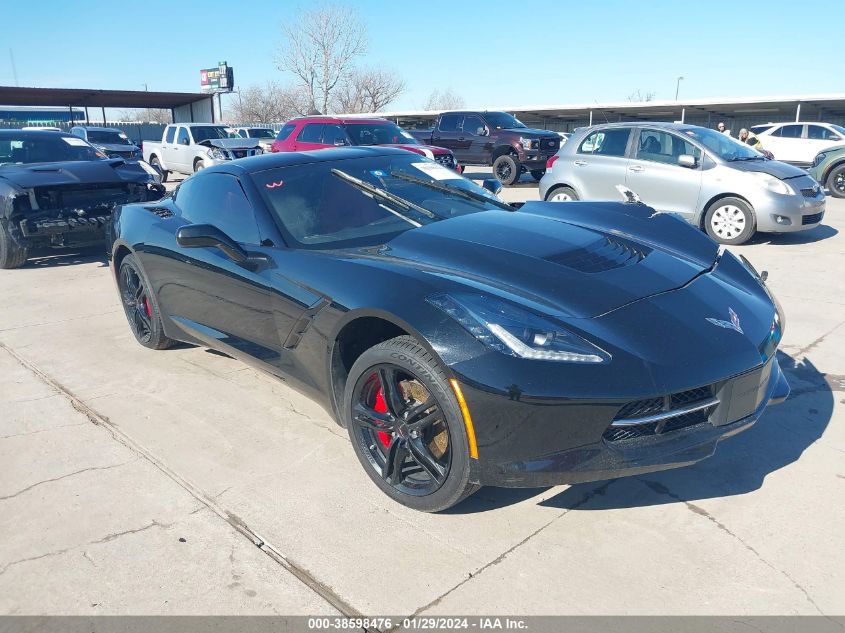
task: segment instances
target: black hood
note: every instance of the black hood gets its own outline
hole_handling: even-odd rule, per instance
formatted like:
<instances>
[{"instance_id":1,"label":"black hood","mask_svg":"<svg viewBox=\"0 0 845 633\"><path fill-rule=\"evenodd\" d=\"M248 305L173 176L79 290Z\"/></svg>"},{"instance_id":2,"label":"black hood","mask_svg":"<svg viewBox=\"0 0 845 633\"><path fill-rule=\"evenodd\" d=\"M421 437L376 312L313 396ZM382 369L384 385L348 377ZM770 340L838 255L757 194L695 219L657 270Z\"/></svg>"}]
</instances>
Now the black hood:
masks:
<instances>
[{"instance_id":1,"label":"black hood","mask_svg":"<svg viewBox=\"0 0 845 633\"><path fill-rule=\"evenodd\" d=\"M5 165L0 168L0 178L5 180L21 188L83 184L87 183L151 182L153 178L136 164L127 163L120 159L80 161L15 165Z\"/></svg>"},{"instance_id":2,"label":"black hood","mask_svg":"<svg viewBox=\"0 0 845 633\"><path fill-rule=\"evenodd\" d=\"M727 164L731 167L741 171L752 172L762 172L776 177L782 180L808 175L806 171L792 165L782 162L774 160L752 160L748 161L728 161Z\"/></svg>"},{"instance_id":3,"label":"black hood","mask_svg":"<svg viewBox=\"0 0 845 633\"><path fill-rule=\"evenodd\" d=\"M524 212L490 211L457 217L405 232L389 242L383 256L464 285L517 296L540 305L550 314L580 318L598 316L640 299L679 288L712 266L718 251L713 242L713 249L699 249L695 257L684 256L673 251L671 243L641 239L633 230L619 231L577 222L577 218L553 217L555 203L540 203L542 213ZM651 221L685 233L695 232L679 219L663 217Z\"/></svg>"}]
</instances>

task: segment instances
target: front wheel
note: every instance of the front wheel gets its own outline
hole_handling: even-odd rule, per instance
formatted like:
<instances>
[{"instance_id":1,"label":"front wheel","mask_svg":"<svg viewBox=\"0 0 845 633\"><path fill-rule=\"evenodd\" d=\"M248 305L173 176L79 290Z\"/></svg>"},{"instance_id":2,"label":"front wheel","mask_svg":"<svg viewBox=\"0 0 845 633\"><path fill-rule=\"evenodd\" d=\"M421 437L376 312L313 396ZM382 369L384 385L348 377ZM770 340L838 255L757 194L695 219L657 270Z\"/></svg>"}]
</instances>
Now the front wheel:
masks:
<instances>
[{"instance_id":1,"label":"front wheel","mask_svg":"<svg viewBox=\"0 0 845 633\"><path fill-rule=\"evenodd\" d=\"M521 173L521 167L516 156L509 154L497 157L493 163L493 171L494 175L503 185L508 186L512 185L518 181Z\"/></svg>"},{"instance_id":2,"label":"front wheel","mask_svg":"<svg viewBox=\"0 0 845 633\"><path fill-rule=\"evenodd\" d=\"M156 158L155 156L151 158L150 165L159 173L162 184L168 181L169 172L163 169L162 169L160 161L157 156Z\"/></svg>"},{"instance_id":3,"label":"front wheel","mask_svg":"<svg viewBox=\"0 0 845 633\"><path fill-rule=\"evenodd\" d=\"M174 342L164 334L158 303L154 295L150 289L149 285L134 256L130 254L122 260L118 274L118 287L125 314L130 327L137 341L145 347L157 350L165 349Z\"/></svg>"},{"instance_id":4,"label":"front wheel","mask_svg":"<svg viewBox=\"0 0 845 633\"><path fill-rule=\"evenodd\" d=\"M28 259L28 252L27 248L16 241L9 230L4 220L0 219L0 269L13 269L22 267Z\"/></svg>"},{"instance_id":5,"label":"front wheel","mask_svg":"<svg viewBox=\"0 0 845 633\"><path fill-rule=\"evenodd\" d=\"M545 175L546 171L545 169L536 169L530 171L531 175L536 181L540 181L544 175Z\"/></svg>"},{"instance_id":6,"label":"front wheel","mask_svg":"<svg viewBox=\"0 0 845 633\"><path fill-rule=\"evenodd\" d=\"M461 412L441 364L412 337L402 336L381 343L364 352L350 370L344 395L344 415L355 453L368 475L384 493L405 506L424 512L437 512L455 505L479 488L469 481L470 472L469 441Z\"/></svg>"},{"instance_id":7,"label":"front wheel","mask_svg":"<svg viewBox=\"0 0 845 633\"><path fill-rule=\"evenodd\" d=\"M839 198L845 198L845 164L836 167L831 171L826 180L826 186L832 196Z\"/></svg>"},{"instance_id":8,"label":"front wheel","mask_svg":"<svg viewBox=\"0 0 845 633\"><path fill-rule=\"evenodd\" d=\"M707 210L704 221L705 229L709 236L721 244L732 245L740 245L749 240L754 234L756 230L756 218L750 205L742 199L729 197L714 202Z\"/></svg>"},{"instance_id":9,"label":"front wheel","mask_svg":"<svg viewBox=\"0 0 845 633\"><path fill-rule=\"evenodd\" d=\"M194 166L194 173L196 173L204 169L205 165L204 161L205 160L199 159L195 161Z\"/></svg>"}]
</instances>

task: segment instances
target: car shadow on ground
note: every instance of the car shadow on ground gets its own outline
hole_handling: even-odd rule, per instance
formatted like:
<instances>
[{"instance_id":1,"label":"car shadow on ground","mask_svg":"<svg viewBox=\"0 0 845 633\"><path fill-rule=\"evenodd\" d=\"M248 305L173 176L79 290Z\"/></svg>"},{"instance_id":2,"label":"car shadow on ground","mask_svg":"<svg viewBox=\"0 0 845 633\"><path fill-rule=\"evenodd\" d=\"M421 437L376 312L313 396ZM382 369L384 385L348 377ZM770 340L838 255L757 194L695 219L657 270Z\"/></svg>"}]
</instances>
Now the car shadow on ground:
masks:
<instances>
[{"instance_id":1,"label":"car shadow on ground","mask_svg":"<svg viewBox=\"0 0 845 633\"><path fill-rule=\"evenodd\" d=\"M92 246L83 248L71 249L34 251L30 256L23 268L27 269L38 268L49 268L83 264L92 263L98 263L103 267L109 266L102 246Z\"/></svg>"},{"instance_id":2,"label":"car shadow on ground","mask_svg":"<svg viewBox=\"0 0 845 633\"><path fill-rule=\"evenodd\" d=\"M514 188L516 187L521 188L536 186L539 184L528 172L521 174L519 182L509 186L509 187ZM480 182L486 179L493 179L494 177L492 171L472 171L474 172L464 173L465 177L471 180Z\"/></svg>"},{"instance_id":3,"label":"car shadow on ground","mask_svg":"<svg viewBox=\"0 0 845 633\"><path fill-rule=\"evenodd\" d=\"M555 496L539 501L538 505L563 509L598 510L646 506L740 495L759 489L768 475L798 460L806 449L821 437L831 418L834 404L834 394L824 374L818 370L808 358L798 361L779 351L778 360L791 386L791 394L786 402L770 407L752 428L719 444L714 455L692 466L637 476L644 484L642 492L632 499L629 487L608 485L608 481L572 485ZM519 489L485 488L450 511L457 514L470 514L492 510L528 500L549 490L545 488Z\"/></svg>"},{"instance_id":4,"label":"car shadow on ground","mask_svg":"<svg viewBox=\"0 0 845 633\"><path fill-rule=\"evenodd\" d=\"M781 244L785 245L794 244L805 244L817 242L836 236L839 230L827 225L820 225L810 230L791 233L756 233L745 245L768 244Z\"/></svg>"}]
</instances>

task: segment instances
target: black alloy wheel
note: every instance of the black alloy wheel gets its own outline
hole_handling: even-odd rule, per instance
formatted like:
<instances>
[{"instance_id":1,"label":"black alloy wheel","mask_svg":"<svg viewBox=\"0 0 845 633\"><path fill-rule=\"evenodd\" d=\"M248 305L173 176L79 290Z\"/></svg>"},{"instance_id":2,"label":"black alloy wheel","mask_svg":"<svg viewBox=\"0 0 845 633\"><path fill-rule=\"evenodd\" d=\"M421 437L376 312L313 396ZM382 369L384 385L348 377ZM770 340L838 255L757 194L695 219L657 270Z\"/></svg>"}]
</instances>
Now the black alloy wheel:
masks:
<instances>
[{"instance_id":1,"label":"black alloy wheel","mask_svg":"<svg viewBox=\"0 0 845 633\"><path fill-rule=\"evenodd\" d=\"M174 342L164 334L157 302L152 294L148 289L146 280L135 260L134 255L127 255L121 263L118 274L118 287L121 300L127 320L136 339L143 346L152 349L165 349Z\"/></svg>"},{"instance_id":2,"label":"black alloy wheel","mask_svg":"<svg viewBox=\"0 0 845 633\"><path fill-rule=\"evenodd\" d=\"M493 171L494 175L503 185L508 186L515 184L519 179L521 172L521 167L516 156L507 154L497 157L493 164Z\"/></svg>"},{"instance_id":3,"label":"black alloy wheel","mask_svg":"<svg viewBox=\"0 0 845 633\"><path fill-rule=\"evenodd\" d=\"M826 185L831 195L838 198L845 198L845 165L840 165L831 171L827 179Z\"/></svg>"}]
</instances>

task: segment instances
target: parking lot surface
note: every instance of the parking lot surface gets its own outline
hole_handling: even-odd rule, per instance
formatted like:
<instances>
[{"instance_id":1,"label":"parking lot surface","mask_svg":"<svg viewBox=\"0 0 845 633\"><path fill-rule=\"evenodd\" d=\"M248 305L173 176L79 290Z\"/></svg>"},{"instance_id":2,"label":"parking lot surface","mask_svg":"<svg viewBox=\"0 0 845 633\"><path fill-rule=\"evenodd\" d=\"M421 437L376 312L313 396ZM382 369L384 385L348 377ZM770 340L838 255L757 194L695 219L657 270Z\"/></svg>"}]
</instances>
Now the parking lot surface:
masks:
<instances>
[{"instance_id":1,"label":"parking lot surface","mask_svg":"<svg viewBox=\"0 0 845 633\"><path fill-rule=\"evenodd\" d=\"M224 356L190 345L154 353L137 345L127 325L108 269L100 252L49 254L0 277L0 614L325 614L338 612L370 614L842 614L845 610L845 552L841 536L845 518L845 328L845 201L829 198L824 225L808 232L782 236L762 235L736 250L764 270L788 317L779 360L793 388L787 403L770 408L753 429L723 442L714 457L690 468L603 482L529 490L484 489L449 512L429 516L399 506L380 493L360 467L346 435L319 407L278 381ZM508 201L536 199L537 185L526 181L502 193Z\"/></svg>"}]
</instances>

